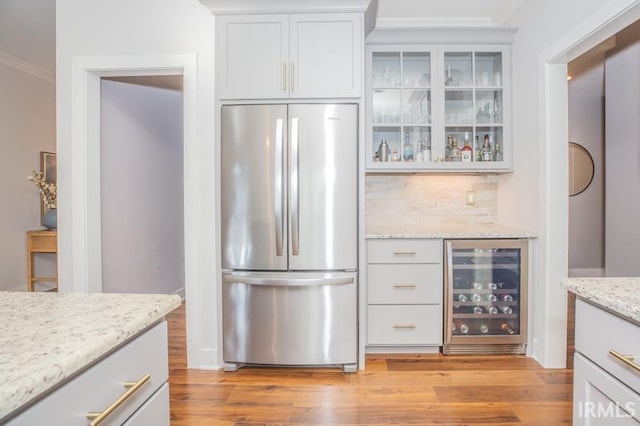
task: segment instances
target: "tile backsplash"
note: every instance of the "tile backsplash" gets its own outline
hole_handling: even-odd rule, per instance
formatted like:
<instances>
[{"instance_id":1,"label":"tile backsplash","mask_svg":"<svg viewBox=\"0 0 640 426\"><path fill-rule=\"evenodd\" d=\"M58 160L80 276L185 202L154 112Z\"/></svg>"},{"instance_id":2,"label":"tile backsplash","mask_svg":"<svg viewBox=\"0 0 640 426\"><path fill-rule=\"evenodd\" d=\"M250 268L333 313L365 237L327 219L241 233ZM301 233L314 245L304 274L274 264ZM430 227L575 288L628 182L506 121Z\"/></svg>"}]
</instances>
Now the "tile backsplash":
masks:
<instances>
[{"instance_id":1,"label":"tile backsplash","mask_svg":"<svg viewBox=\"0 0 640 426\"><path fill-rule=\"evenodd\" d=\"M456 225L495 224L497 213L497 177L493 175L367 175L366 179L365 214L365 225L378 225L386 221L391 225L409 226L414 225ZM466 205L466 198L468 191L475 191L475 205Z\"/></svg>"}]
</instances>

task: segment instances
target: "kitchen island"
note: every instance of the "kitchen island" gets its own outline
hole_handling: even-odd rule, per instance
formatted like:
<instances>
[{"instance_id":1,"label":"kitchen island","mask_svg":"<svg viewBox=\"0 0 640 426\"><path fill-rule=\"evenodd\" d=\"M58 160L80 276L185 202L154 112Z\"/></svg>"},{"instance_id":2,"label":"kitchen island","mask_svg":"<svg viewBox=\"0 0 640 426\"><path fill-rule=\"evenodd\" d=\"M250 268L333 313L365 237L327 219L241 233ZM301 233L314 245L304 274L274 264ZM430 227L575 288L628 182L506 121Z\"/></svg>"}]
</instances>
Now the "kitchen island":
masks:
<instances>
[{"instance_id":1,"label":"kitchen island","mask_svg":"<svg viewBox=\"0 0 640 426\"><path fill-rule=\"evenodd\" d=\"M104 383L93 383L94 379L85 381L92 389L73 388L82 378L91 379L91 372L104 364L110 369L105 382L116 380L117 372L112 370L123 363L116 356L127 349L127 358L131 359L146 346L164 345L164 359L159 353L160 364L164 363L164 370L168 370L166 362L166 324L162 318L181 304L180 296L129 294L44 293L0 292L0 390L0 423L21 424L40 416L53 404L57 408L53 417L48 412L48 421L62 419L68 399L79 400L78 395L64 395L70 389L77 393L106 396L108 402L85 408L91 411L104 409L111 401L111 391L100 389ZM124 388L121 382L115 394L120 395ZM153 392L152 385L144 385L145 391ZM163 379L151 377L150 383ZM86 424L86 416L82 415L82 421ZM63 420L61 424L71 424ZM132 346L137 341L142 342Z\"/></svg>"},{"instance_id":2,"label":"kitchen island","mask_svg":"<svg viewBox=\"0 0 640 426\"><path fill-rule=\"evenodd\" d=\"M640 278L568 278L563 281L564 287L577 295L575 336L573 410L574 425L602 424L613 425L640 424Z\"/></svg>"}]
</instances>

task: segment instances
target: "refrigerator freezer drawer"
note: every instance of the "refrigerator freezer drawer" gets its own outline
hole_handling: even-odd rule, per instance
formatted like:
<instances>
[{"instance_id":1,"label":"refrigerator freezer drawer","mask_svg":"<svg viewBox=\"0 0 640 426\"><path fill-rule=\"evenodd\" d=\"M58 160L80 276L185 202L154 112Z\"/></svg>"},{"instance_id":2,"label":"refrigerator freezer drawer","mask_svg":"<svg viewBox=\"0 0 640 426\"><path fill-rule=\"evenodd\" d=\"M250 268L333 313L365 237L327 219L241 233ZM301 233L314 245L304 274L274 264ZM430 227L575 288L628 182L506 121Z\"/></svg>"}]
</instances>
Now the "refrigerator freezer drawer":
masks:
<instances>
[{"instance_id":1,"label":"refrigerator freezer drawer","mask_svg":"<svg viewBox=\"0 0 640 426\"><path fill-rule=\"evenodd\" d=\"M222 297L223 301L223 357L226 364L307 365L349 365L357 363L357 273L223 273Z\"/></svg>"}]
</instances>

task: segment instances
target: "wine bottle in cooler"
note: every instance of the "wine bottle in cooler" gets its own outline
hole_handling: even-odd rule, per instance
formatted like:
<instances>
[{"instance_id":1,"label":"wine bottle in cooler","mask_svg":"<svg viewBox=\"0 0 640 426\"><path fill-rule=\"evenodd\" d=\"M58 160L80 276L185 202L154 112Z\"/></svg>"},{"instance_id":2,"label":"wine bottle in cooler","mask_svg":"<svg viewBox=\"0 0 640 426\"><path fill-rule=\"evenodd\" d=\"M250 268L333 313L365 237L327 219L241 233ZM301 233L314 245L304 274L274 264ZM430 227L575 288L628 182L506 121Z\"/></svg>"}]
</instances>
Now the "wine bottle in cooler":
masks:
<instances>
[{"instance_id":1,"label":"wine bottle in cooler","mask_svg":"<svg viewBox=\"0 0 640 426\"><path fill-rule=\"evenodd\" d=\"M510 335L514 335L515 333L516 332L512 329L508 323L505 322L501 324L500 329L506 333Z\"/></svg>"},{"instance_id":2,"label":"wine bottle in cooler","mask_svg":"<svg viewBox=\"0 0 640 426\"><path fill-rule=\"evenodd\" d=\"M457 301L460 302L468 302L469 300L469 298L464 294L459 294L457 298Z\"/></svg>"},{"instance_id":3,"label":"wine bottle in cooler","mask_svg":"<svg viewBox=\"0 0 640 426\"><path fill-rule=\"evenodd\" d=\"M489 326L486 323L482 322L479 325L479 330L481 334L488 334L489 330Z\"/></svg>"},{"instance_id":4,"label":"wine bottle in cooler","mask_svg":"<svg viewBox=\"0 0 640 426\"><path fill-rule=\"evenodd\" d=\"M484 312L482 308L483 307L478 306L474 306L473 308L473 312L476 314L482 314Z\"/></svg>"},{"instance_id":5,"label":"wine bottle in cooler","mask_svg":"<svg viewBox=\"0 0 640 426\"><path fill-rule=\"evenodd\" d=\"M500 306L500 310L505 314L512 314L513 312L512 308L510 306L504 305L502 306Z\"/></svg>"},{"instance_id":6,"label":"wine bottle in cooler","mask_svg":"<svg viewBox=\"0 0 640 426\"><path fill-rule=\"evenodd\" d=\"M462 334L468 334L469 332L469 326L465 323L461 321L458 321L456 325L456 329Z\"/></svg>"},{"instance_id":7,"label":"wine bottle in cooler","mask_svg":"<svg viewBox=\"0 0 640 426\"><path fill-rule=\"evenodd\" d=\"M501 300L505 302L512 302L513 300L513 296L509 294L504 294L501 296Z\"/></svg>"},{"instance_id":8,"label":"wine bottle in cooler","mask_svg":"<svg viewBox=\"0 0 640 426\"><path fill-rule=\"evenodd\" d=\"M494 315L498 313L498 309L494 306L489 305L491 306L486 306L486 311L490 314Z\"/></svg>"}]
</instances>

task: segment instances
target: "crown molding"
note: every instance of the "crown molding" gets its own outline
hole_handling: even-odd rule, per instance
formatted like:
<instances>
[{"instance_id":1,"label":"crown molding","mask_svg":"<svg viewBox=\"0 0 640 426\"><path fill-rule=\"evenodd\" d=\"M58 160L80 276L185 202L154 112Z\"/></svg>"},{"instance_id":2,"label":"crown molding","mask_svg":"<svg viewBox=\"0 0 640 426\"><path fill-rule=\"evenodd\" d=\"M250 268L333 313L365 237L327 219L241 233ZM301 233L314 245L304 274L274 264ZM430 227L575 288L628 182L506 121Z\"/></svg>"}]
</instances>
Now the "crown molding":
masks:
<instances>
[{"instance_id":1,"label":"crown molding","mask_svg":"<svg viewBox=\"0 0 640 426\"><path fill-rule=\"evenodd\" d=\"M494 20L490 17L420 17L386 18L377 17L376 28L462 28L469 27L474 28L495 27Z\"/></svg>"},{"instance_id":2,"label":"crown molding","mask_svg":"<svg viewBox=\"0 0 640 426\"><path fill-rule=\"evenodd\" d=\"M23 60L19 58L0 51L0 64L10 67L40 79L50 82L55 82L55 74L52 72L29 62Z\"/></svg>"}]
</instances>

